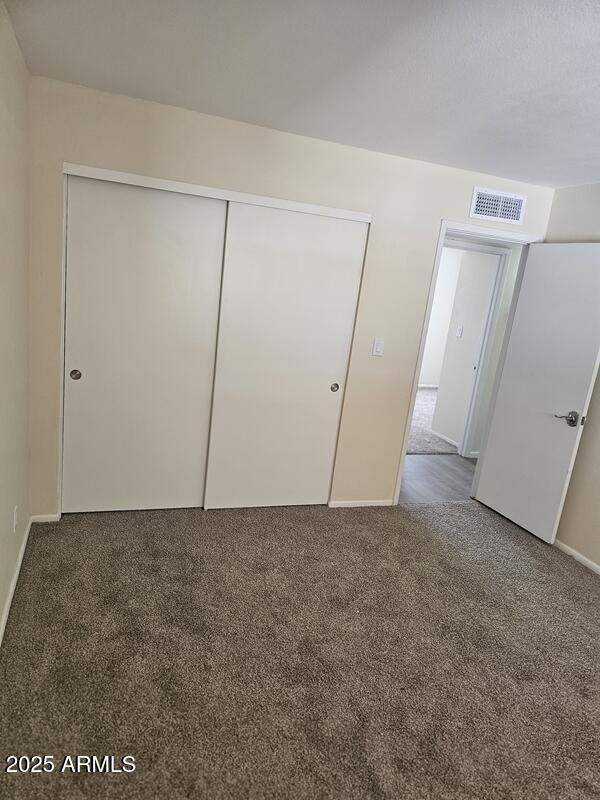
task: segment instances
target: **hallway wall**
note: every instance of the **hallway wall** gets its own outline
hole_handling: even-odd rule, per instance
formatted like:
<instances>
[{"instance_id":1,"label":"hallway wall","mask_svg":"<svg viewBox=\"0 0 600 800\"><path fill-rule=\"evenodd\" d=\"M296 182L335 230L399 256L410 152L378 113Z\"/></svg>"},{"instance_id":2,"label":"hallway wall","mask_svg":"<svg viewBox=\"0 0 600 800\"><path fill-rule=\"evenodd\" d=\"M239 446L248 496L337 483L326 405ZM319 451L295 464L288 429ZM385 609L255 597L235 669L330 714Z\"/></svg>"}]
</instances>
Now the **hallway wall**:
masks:
<instances>
[{"instance_id":1,"label":"hallway wall","mask_svg":"<svg viewBox=\"0 0 600 800\"><path fill-rule=\"evenodd\" d=\"M439 386L442 366L460 267L462 256L464 252L453 248L444 247L442 251L430 317L419 379L419 386L435 387Z\"/></svg>"},{"instance_id":2,"label":"hallway wall","mask_svg":"<svg viewBox=\"0 0 600 800\"><path fill-rule=\"evenodd\" d=\"M0 373L2 389L0 393L0 640L2 634L29 520L28 397L28 287L27 283L28 237L28 74L4 5L0 0L0 320ZM14 507L18 508L18 527L13 531Z\"/></svg>"}]
</instances>

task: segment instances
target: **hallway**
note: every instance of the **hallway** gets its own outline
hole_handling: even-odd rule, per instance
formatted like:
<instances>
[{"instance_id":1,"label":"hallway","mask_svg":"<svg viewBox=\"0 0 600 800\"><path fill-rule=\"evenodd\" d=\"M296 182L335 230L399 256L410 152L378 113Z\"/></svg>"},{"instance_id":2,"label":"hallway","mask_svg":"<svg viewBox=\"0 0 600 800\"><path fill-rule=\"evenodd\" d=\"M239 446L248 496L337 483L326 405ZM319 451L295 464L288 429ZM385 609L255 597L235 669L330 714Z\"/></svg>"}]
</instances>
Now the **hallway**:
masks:
<instances>
[{"instance_id":1,"label":"hallway","mask_svg":"<svg viewBox=\"0 0 600 800\"><path fill-rule=\"evenodd\" d=\"M466 459L456 454L442 455L416 455L408 454L406 458L399 503L436 503L469 501L470 493L477 459Z\"/></svg>"}]
</instances>

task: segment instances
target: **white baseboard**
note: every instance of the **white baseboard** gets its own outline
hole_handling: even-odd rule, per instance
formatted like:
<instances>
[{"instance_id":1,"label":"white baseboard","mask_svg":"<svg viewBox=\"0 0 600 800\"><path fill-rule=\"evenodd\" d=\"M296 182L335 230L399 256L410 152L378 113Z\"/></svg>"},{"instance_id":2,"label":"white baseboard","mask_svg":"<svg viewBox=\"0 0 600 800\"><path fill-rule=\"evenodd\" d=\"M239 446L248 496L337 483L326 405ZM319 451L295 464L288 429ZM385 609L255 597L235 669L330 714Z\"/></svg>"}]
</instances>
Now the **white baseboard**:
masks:
<instances>
[{"instance_id":1,"label":"white baseboard","mask_svg":"<svg viewBox=\"0 0 600 800\"><path fill-rule=\"evenodd\" d=\"M421 389L439 389L439 385L437 384L418 384L418 388Z\"/></svg>"},{"instance_id":2,"label":"white baseboard","mask_svg":"<svg viewBox=\"0 0 600 800\"><path fill-rule=\"evenodd\" d=\"M446 442L458 448L459 446L457 442L442 434L435 430L431 429L431 432Z\"/></svg>"},{"instance_id":3,"label":"white baseboard","mask_svg":"<svg viewBox=\"0 0 600 800\"><path fill-rule=\"evenodd\" d=\"M389 506L393 505L393 500L376 500L354 501L347 501L341 500L337 501L333 500L329 501L328 505L332 508L368 507L379 506Z\"/></svg>"},{"instance_id":4,"label":"white baseboard","mask_svg":"<svg viewBox=\"0 0 600 800\"><path fill-rule=\"evenodd\" d=\"M60 513L55 514L32 515L31 519L31 523L44 523L55 522L60 521L61 517Z\"/></svg>"},{"instance_id":5,"label":"white baseboard","mask_svg":"<svg viewBox=\"0 0 600 800\"><path fill-rule=\"evenodd\" d=\"M600 565L583 555L573 548L558 540L554 541L555 546L594 572L600 575Z\"/></svg>"},{"instance_id":6,"label":"white baseboard","mask_svg":"<svg viewBox=\"0 0 600 800\"><path fill-rule=\"evenodd\" d=\"M0 619L0 647L1 645L13 598L17 583L32 523L33 518L30 518L19 552L13 576L11 582L9 590Z\"/></svg>"}]
</instances>

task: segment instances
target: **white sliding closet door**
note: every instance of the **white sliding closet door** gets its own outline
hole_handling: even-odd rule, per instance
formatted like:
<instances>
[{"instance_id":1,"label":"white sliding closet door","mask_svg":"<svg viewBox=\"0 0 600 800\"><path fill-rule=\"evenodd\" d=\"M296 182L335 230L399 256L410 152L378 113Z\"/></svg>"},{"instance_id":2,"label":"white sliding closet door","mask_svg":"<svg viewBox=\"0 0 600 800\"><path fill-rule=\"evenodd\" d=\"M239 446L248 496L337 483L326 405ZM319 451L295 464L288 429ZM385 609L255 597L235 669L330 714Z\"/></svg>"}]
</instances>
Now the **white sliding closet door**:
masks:
<instances>
[{"instance_id":1,"label":"white sliding closet door","mask_svg":"<svg viewBox=\"0 0 600 800\"><path fill-rule=\"evenodd\" d=\"M62 508L64 512L202 506L203 496L226 212L225 201L84 178L68 177L68 195L63 480Z\"/></svg>"},{"instance_id":2,"label":"white sliding closet door","mask_svg":"<svg viewBox=\"0 0 600 800\"><path fill-rule=\"evenodd\" d=\"M229 204L217 362L205 504L207 508L223 507L326 503L329 497L339 423L368 227L367 223L238 203Z\"/></svg>"}]
</instances>

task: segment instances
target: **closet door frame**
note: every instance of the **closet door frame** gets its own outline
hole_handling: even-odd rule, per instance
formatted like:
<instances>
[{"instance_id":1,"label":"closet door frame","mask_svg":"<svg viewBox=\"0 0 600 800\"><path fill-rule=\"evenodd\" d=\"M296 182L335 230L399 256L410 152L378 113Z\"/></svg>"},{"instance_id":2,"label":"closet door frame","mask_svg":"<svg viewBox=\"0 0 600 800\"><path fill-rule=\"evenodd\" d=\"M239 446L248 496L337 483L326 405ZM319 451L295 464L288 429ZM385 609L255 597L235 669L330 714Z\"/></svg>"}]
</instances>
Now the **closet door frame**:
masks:
<instances>
[{"instance_id":1,"label":"closet door frame","mask_svg":"<svg viewBox=\"0 0 600 800\"><path fill-rule=\"evenodd\" d=\"M373 217L369 213L335 208L227 190L189 183L65 162L63 166L63 204L61 294L60 362L58 440L58 457L57 506L60 512L53 519L60 519L62 512L64 423L64 397L66 302L66 259L68 203L67 180L69 175L81 177L216 199L269 207L366 223L370 225ZM367 230L367 248L369 235ZM349 349L351 355L352 341Z\"/></svg>"}]
</instances>

